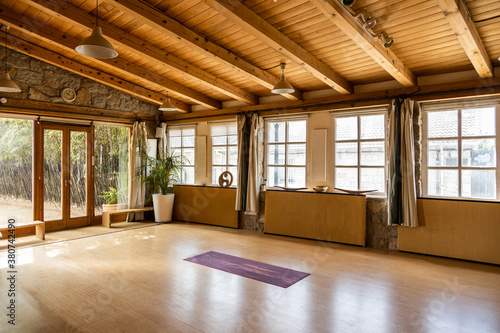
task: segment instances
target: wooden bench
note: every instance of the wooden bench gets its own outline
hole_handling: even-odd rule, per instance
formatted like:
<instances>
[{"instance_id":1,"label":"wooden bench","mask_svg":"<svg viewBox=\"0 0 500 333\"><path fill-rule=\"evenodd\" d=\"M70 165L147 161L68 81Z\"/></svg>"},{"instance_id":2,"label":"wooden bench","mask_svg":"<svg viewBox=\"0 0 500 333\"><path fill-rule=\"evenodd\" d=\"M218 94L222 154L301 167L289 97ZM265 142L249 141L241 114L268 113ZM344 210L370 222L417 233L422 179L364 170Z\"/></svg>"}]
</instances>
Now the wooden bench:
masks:
<instances>
[{"instance_id":1,"label":"wooden bench","mask_svg":"<svg viewBox=\"0 0 500 333\"><path fill-rule=\"evenodd\" d=\"M105 227L110 228L111 226L111 216L114 215L123 213L138 212L140 212L151 211L155 209L152 207L143 207L145 208L126 209L111 211L106 211L102 213L102 225Z\"/></svg>"},{"instance_id":2,"label":"wooden bench","mask_svg":"<svg viewBox=\"0 0 500 333\"><path fill-rule=\"evenodd\" d=\"M24 229L29 228L35 226L36 236L38 238L42 240L45 240L45 222L41 221L35 221L28 223L12 224L15 226L15 230ZM0 225L0 237L2 236L1 232L8 232L9 228L8 225Z\"/></svg>"}]
</instances>

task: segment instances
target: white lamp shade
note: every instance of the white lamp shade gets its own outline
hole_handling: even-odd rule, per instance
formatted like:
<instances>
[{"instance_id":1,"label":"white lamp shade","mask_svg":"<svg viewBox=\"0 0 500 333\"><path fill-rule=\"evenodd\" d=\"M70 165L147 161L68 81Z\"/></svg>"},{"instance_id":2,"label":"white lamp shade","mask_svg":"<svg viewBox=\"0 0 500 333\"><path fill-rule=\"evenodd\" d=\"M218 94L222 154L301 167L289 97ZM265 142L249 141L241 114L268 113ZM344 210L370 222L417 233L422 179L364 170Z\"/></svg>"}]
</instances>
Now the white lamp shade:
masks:
<instances>
[{"instance_id":1,"label":"white lamp shade","mask_svg":"<svg viewBox=\"0 0 500 333\"><path fill-rule=\"evenodd\" d=\"M13 81L11 79L9 74L7 73L3 73L0 77L0 92L7 92L16 93L21 92L21 90L17 84Z\"/></svg>"},{"instance_id":2,"label":"white lamp shade","mask_svg":"<svg viewBox=\"0 0 500 333\"><path fill-rule=\"evenodd\" d=\"M285 77L283 73L280 80L276 85L275 85L271 92L277 94L287 94L292 93L295 91L293 87L287 82Z\"/></svg>"},{"instance_id":3,"label":"white lamp shade","mask_svg":"<svg viewBox=\"0 0 500 333\"><path fill-rule=\"evenodd\" d=\"M114 50L113 46L105 39L99 26L95 26L90 36L84 39L75 49L77 53L87 56L99 59L107 59L114 58L118 56L118 52Z\"/></svg>"},{"instance_id":4,"label":"white lamp shade","mask_svg":"<svg viewBox=\"0 0 500 333\"><path fill-rule=\"evenodd\" d=\"M169 98L167 96L167 98L164 102L159 108L160 111L177 111L177 108L171 103Z\"/></svg>"}]
</instances>

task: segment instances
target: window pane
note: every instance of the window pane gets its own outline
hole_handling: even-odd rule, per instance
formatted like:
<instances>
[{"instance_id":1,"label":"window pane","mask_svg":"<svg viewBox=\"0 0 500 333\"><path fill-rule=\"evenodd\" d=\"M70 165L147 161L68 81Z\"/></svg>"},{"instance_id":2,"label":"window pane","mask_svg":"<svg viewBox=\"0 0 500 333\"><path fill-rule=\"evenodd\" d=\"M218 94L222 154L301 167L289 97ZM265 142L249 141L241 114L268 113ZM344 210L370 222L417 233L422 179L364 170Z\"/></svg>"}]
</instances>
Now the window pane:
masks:
<instances>
[{"instance_id":1,"label":"window pane","mask_svg":"<svg viewBox=\"0 0 500 333\"><path fill-rule=\"evenodd\" d=\"M62 173L62 130L46 130L44 132L44 171L44 220L55 220L62 219L62 195L61 191Z\"/></svg>"},{"instance_id":2,"label":"window pane","mask_svg":"<svg viewBox=\"0 0 500 333\"><path fill-rule=\"evenodd\" d=\"M32 144L33 140L32 127L33 121L29 120L13 119L8 119L0 118L0 216L1 224L6 224L11 216L16 218L16 223L30 222L33 221L33 214L32 195L33 191L32 180ZM54 141L55 146L52 149L59 147L59 141ZM3 234L4 238L8 237L7 232ZM60 188L60 182L56 185Z\"/></svg>"},{"instance_id":3,"label":"window pane","mask_svg":"<svg viewBox=\"0 0 500 333\"><path fill-rule=\"evenodd\" d=\"M195 137L193 136L186 136L188 137L183 136L182 139L182 146L185 147L194 147L195 145Z\"/></svg>"},{"instance_id":4,"label":"window pane","mask_svg":"<svg viewBox=\"0 0 500 333\"><path fill-rule=\"evenodd\" d=\"M211 132L211 136L223 136L227 135L227 125L225 124L211 124L210 128Z\"/></svg>"},{"instance_id":5,"label":"window pane","mask_svg":"<svg viewBox=\"0 0 500 333\"><path fill-rule=\"evenodd\" d=\"M442 140L436 141L428 141L428 166L458 166L458 140Z\"/></svg>"},{"instance_id":6,"label":"window pane","mask_svg":"<svg viewBox=\"0 0 500 333\"><path fill-rule=\"evenodd\" d=\"M238 182L237 175L238 175L237 172L237 167L228 167L228 171L233 175L233 181L231 186L235 186L236 188L237 184L237 180Z\"/></svg>"},{"instance_id":7,"label":"window pane","mask_svg":"<svg viewBox=\"0 0 500 333\"><path fill-rule=\"evenodd\" d=\"M441 111L437 112L428 112L428 138L450 137L454 137L458 136L458 111Z\"/></svg>"},{"instance_id":8,"label":"window pane","mask_svg":"<svg viewBox=\"0 0 500 333\"><path fill-rule=\"evenodd\" d=\"M87 133L72 131L70 133L70 218L78 217L87 215L87 179L86 175L87 171L87 143Z\"/></svg>"},{"instance_id":9,"label":"window pane","mask_svg":"<svg viewBox=\"0 0 500 333\"><path fill-rule=\"evenodd\" d=\"M227 149L226 145L221 147L213 147L212 150L212 164L215 165L226 165L227 163Z\"/></svg>"},{"instance_id":10,"label":"window pane","mask_svg":"<svg viewBox=\"0 0 500 333\"><path fill-rule=\"evenodd\" d=\"M335 168L335 187L343 189L358 190L358 168Z\"/></svg>"},{"instance_id":11,"label":"window pane","mask_svg":"<svg viewBox=\"0 0 500 333\"><path fill-rule=\"evenodd\" d=\"M226 145L227 143L227 137L225 136L215 136L217 137L212 137L212 144L213 146L220 145Z\"/></svg>"},{"instance_id":12,"label":"window pane","mask_svg":"<svg viewBox=\"0 0 500 333\"><path fill-rule=\"evenodd\" d=\"M195 136L195 129L193 128L182 128L182 136Z\"/></svg>"},{"instance_id":13,"label":"window pane","mask_svg":"<svg viewBox=\"0 0 500 333\"><path fill-rule=\"evenodd\" d=\"M305 142L306 140L306 120L302 120L300 121L289 121L288 124L288 142Z\"/></svg>"},{"instance_id":14,"label":"window pane","mask_svg":"<svg viewBox=\"0 0 500 333\"><path fill-rule=\"evenodd\" d=\"M283 167L268 167L267 170L268 170L267 177L267 187L269 187L280 186L285 187L285 168Z\"/></svg>"},{"instance_id":15,"label":"window pane","mask_svg":"<svg viewBox=\"0 0 500 333\"><path fill-rule=\"evenodd\" d=\"M286 187L294 188L298 188L305 187L306 185L306 171L305 167L288 167L287 170L287 183Z\"/></svg>"},{"instance_id":16,"label":"window pane","mask_svg":"<svg viewBox=\"0 0 500 333\"><path fill-rule=\"evenodd\" d=\"M306 145L304 144L291 144L289 145L288 146L288 155L287 164L292 165L305 165L306 163Z\"/></svg>"},{"instance_id":17,"label":"window pane","mask_svg":"<svg viewBox=\"0 0 500 333\"><path fill-rule=\"evenodd\" d=\"M238 159L238 147L236 146L230 146L228 147L229 151L229 158L228 165L237 165Z\"/></svg>"},{"instance_id":18,"label":"window pane","mask_svg":"<svg viewBox=\"0 0 500 333\"><path fill-rule=\"evenodd\" d=\"M495 135L495 108L491 107L492 108L476 109L472 109L462 110L462 136L480 136Z\"/></svg>"},{"instance_id":19,"label":"window pane","mask_svg":"<svg viewBox=\"0 0 500 333\"><path fill-rule=\"evenodd\" d=\"M342 118L335 118L335 140L339 141L344 140L358 140L358 134L357 127L358 129L357 121L357 117L346 117Z\"/></svg>"},{"instance_id":20,"label":"window pane","mask_svg":"<svg viewBox=\"0 0 500 333\"><path fill-rule=\"evenodd\" d=\"M268 153L267 164L270 165L284 165L285 163L285 145L269 145L268 148Z\"/></svg>"},{"instance_id":21,"label":"window pane","mask_svg":"<svg viewBox=\"0 0 500 333\"><path fill-rule=\"evenodd\" d=\"M385 144L382 140L382 142L361 142L361 153L360 160L361 158L360 165L379 166L383 166L385 163Z\"/></svg>"},{"instance_id":22,"label":"window pane","mask_svg":"<svg viewBox=\"0 0 500 333\"><path fill-rule=\"evenodd\" d=\"M182 183L187 184L194 184L194 167L182 167Z\"/></svg>"},{"instance_id":23,"label":"window pane","mask_svg":"<svg viewBox=\"0 0 500 333\"><path fill-rule=\"evenodd\" d=\"M182 150L182 153L185 158L184 159L183 164L188 165L194 165L195 159L195 149L193 148L186 148Z\"/></svg>"},{"instance_id":24,"label":"window pane","mask_svg":"<svg viewBox=\"0 0 500 333\"><path fill-rule=\"evenodd\" d=\"M228 135L237 135L237 126L236 122L232 122L232 123L228 125Z\"/></svg>"},{"instance_id":25,"label":"window pane","mask_svg":"<svg viewBox=\"0 0 500 333\"><path fill-rule=\"evenodd\" d=\"M233 145L237 145L238 143L238 139L237 135L230 135L232 136L228 136L228 144Z\"/></svg>"},{"instance_id":26,"label":"window pane","mask_svg":"<svg viewBox=\"0 0 500 333\"><path fill-rule=\"evenodd\" d=\"M285 142L285 122L272 122L268 123L268 142L273 143L281 142Z\"/></svg>"},{"instance_id":27,"label":"window pane","mask_svg":"<svg viewBox=\"0 0 500 333\"><path fill-rule=\"evenodd\" d=\"M169 137L169 147L173 148L177 147L181 147L182 143L182 138L180 137Z\"/></svg>"},{"instance_id":28,"label":"window pane","mask_svg":"<svg viewBox=\"0 0 500 333\"><path fill-rule=\"evenodd\" d=\"M358 165L358 160L357 143L355 142L351 142L347 143L335 143L335 165Z\"/></svg>"},{"instance_id":29,"label":"window pane","mask_svg":"<svg viewBox=\"0 0 500 333\"><path fill-rule=\"evenodd\" d=\"M439 196L458 197L458 170L440 170L432 169L428 171L428 194L430 195Z\"/></svg>"},{"instance_id":30,"label":"window pane","mask_svg":"<svg viewBox=\"0 0 500 333\"><path fill-rule=\"evenodd\" d=\"M218 166L216 167L212 167L212 184L219 185L218 180L222 172L226 171L226 167L224 166Z\"/></svg>"},{"instance_id":31,"label":"window pane","mask_svg":"<svg viewBox=\"0 0 500 333\"><path fill-rule=\"evenodd\" d=\"M177 128L178 129L173 128L169 128L168 131L169 136L173 137L174 136L181 136L182 134L182 133L181 129Z\"/></svg>"},{"instance_id":32,"label":"window pane","mask_svg":"<svg viewBox=\"0 0 500 333\"><path fill-rule=\"evenodd\" d=\"M95 215L100 215L102 211L102 205L116 198L118 204L126 205L128 202L128 141L129 129L125 127L101 125L95 125L94 130L94 144L95 164L94 168L95 172L94 182L95 186L95 198L94 209Z\"/></svg>"},{"instance_id":33,"label":"window pane","mask_svg":"<svg viewBox=\"0 0 500 333\"><path fill-rule=\"evenodd\" d=\"M385 173L384 168L361 168L360 183L360 190L376 190L380 192L385 192Z\"/></svg>"},{"instance_id":34,"label":"window pane","mask_svg":"<svg viewBox=\"0 0 500 333\"><path fill-rule=\"evenodd\" d=\"M372 116L364 116L360 117L361 123L361 139L381 139L385 138L385 132L384 127L385 115L374 115Z\"/></svg>"},{"instance_id":35,"label":"window pane","mask_svg":"<svg viewBox=\"0 0 500 333\"><path fill-rule=\"evenodd\" d=\"M471 140L462 140L462 166L483 167L496 167L496 150L495 139L473 139Z\"/></svg>"},{"instance_id":36,"label":"window pane","mask_svg":"<svg viewBox=\"0 0 500 333\"><path fill-rule=\"evenodd\" d=\"M495 170L462 170L462 197L476 198L496 199L496 174Z\"/></svg>"}]
</instances>

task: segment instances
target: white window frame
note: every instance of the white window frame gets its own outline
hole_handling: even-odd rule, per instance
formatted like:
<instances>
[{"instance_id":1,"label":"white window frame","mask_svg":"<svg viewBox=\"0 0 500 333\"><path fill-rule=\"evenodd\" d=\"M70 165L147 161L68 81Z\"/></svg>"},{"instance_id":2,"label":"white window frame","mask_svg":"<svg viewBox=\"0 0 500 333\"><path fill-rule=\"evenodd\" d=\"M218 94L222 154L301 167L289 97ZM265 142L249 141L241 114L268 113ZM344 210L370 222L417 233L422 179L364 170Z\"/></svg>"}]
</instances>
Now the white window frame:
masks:
<instances>
[{"instance_id":1,"label":"white window frame","mask_svg":"<svg viewBox=\"0 0 500 333\"><path fill-rule=\"evenodd\" d=\"M494 101L488 102L482 101L465 103L457 102L444 103L441 107L429 103L429 107L424 104L422 114L422 196L432 198L472 201L500 201L500 165L499 161L500 147L500 104ZM462 167L462 140L487 138L494 138L496 147L496 167ZM496 170L496 199L470 197L462 197L462 170ZM495 135L489 136L462 136L462 117L461 110L466 109L482 108L495 107ZM428 116L429 112L442 111L454 111L458 110L458 135L455 137L428 138ZM428 166L428 140L458 140L458 166ZM458 174L458 197L432 195L428 193L428 169L443 170L457 170Z\"/></svg>"},{"instance_id":2,"label":"white window frame","mask_svg":"<svg viewBox=\"0 0 500 333\"><path fill-rule=\"evenodd\" d=\"M223 125L227 126L234 125L236 128L236 137L238 134L238 125L236 120L232 121L229 121L209 123L210 139L210 159L211 163L210 174L210 180L213 185L219 185L218 179L214 183L213 175L213 171L214 167L224 167L226 171L229 171L229 168L236 168L238 173L238 156L235 164L229 164L229 151L230 147L237 147L237 157L238 155L238 137L235 144L229 144L229 136L233 136L226 133L226 135L212 135L212 126L219 126ZM226 147L226 164L215 165L213 160L214 148L217 147ZM225 145L213 145L213 137L224 137L225 136L227 141ZM237 174L233 174L233 181L231 187L237 187Z\"/></svg>"},{"instance_id":3,"label":"white window frame","mask_svg":"<svg viewBox=\"0 0 500 333\"><path fill-rule=\"evenodd\" d=\"M184 151L186 149L194 149L194 155L193 161L189 161L190 164L186 164L187 159L183 159L183 163L181 165L181 179L178 184L192 185L196 184L196 163L195 165L196 157L196 124L192 125L175 125L167 127L167 148L170 154L174 149L180 149L182 156L185 156ZM188 136L182 136L182 129L194 129L194 136L193 134L194 143L193 147L184 147L183 138ZM176 147L174 148L170 147L170 137L171 139L170 131L174 129L178 130L177 129L181 130L181 135L176 137L181 137L181 147ZM193 183L188 183L184 181L183 177L185 168L193 168Z\"/></svg>"},{"instance_id":4,"label":"white window frame","mask_svg":"<svg viewBox=\"0 0 500 333\"><path fill-rule=\"evenodd\" d=\"M387 196L387 182L388 178L387 163L387 157L388 117L388 113L386 109L365 110L355 111L350 110L345 112L332 112L332 135L333 149L332 178L334 187L336 187L336 168L357 168L357 177L358 191L362 191L360 187L361 183L361 168L375 168L377 169L384 168L384 191L370 192L369 195L382 196ZM384 163L382 166L366 165L361 165L361 143L366 142L379 142L384 141ZM384 137L375 139L361 139L361 117L366 116L374 116L377 115L384 115ZM336 152L335 148L337 142L342 143L352 142L357 144L357 165L336 166ZM357 130L358 134L356 140L336 140L336 125L335 120L339 118L348 118L350 117L357 117Z\"/></svg>"},{"instance_id":5,"label":"white window frame","mask_svg":"<svg viewBox=\"0 0 500 333\"><path fill-rule=\"evenodd\" d=\"M287 187L288 177L288 168L291 167L304 168L305 172L305 182L304 187L308 186L307 182L308 178L308 169L307 165L308 161L308 147L309 127L308 129L309 124L308 117L301 116L299 117L275 118L265 118L265 155L264 159L265 163L265 169L264 174L266 179L268 174L268 167L283 167L285 170L284 178L285 176L285 187ZM302 165L291 165L287 164L288 146L292 144L305 144L306 148L306 156L305 158L306 164ZM306 121L306 140L302 142L288 142L288 122L292 122L295 121ZM285 124L285 141L277 143L268 143L268 123L278 123L283 121ZM268 160L267 160L269 148L268 147L274 145L285 145L285 155L284 164L280 165L268 165ZM269 186L266 180L266 183L266 189L276 187L274 186Z\"/></svg>"}]
</instances>

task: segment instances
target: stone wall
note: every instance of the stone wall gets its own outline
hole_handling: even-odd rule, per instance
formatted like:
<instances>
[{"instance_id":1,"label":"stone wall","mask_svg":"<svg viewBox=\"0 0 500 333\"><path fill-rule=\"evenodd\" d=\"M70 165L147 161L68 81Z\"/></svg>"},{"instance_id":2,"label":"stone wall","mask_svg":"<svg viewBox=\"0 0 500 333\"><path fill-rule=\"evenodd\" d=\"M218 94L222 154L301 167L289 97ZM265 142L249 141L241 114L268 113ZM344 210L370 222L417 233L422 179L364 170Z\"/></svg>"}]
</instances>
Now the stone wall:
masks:
<instances>
[{"instance_id":1,"label":"stone wall","mask_svg":"<svg viewBox=\"0 0 500 333\"><path fill-rule=\"evenodd\" d=\"M13 80L18 84L22 91L19 93L1 93L0 97L47 102L97 108L146 114L156 114L159 107L142 101L138 99L81 76L41 61L24 54L9 50L8 59L8 70ZM65 88L72 88L76 93L76 99L71 103L66 103L61 97L61 91ZM5 55L5 48L0 48L0 61L3 63Z\"/></svg>"}]
</instances>

